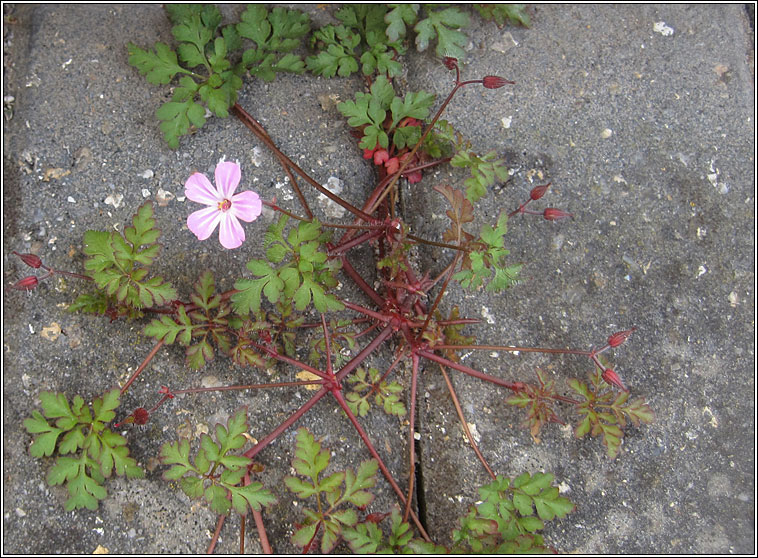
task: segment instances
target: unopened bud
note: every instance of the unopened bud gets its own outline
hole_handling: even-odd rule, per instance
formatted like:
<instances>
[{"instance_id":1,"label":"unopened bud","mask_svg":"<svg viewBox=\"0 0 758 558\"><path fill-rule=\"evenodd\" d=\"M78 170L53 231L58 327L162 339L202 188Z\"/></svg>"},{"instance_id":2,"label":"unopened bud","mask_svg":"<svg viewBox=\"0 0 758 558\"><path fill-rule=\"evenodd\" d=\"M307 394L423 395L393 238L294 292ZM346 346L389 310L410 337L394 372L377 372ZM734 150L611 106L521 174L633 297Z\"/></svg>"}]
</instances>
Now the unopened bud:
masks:
<instances>
[{"instance_id":1,"label":"unopened bud","mask_svg":"<svg viewBox=\"0 0 758 558\"><path fill-rule=\"evenodd\" d=\"M547 220L554 221L574 216L561 210L554 208L546 208L543 213L543 217Z\"/></svg>"},{"instance_id":2,"label":"unopened bud","mask_svg":"<svg viewBox=\"0 0 758 558\"><path fill-rule=\"evenodd\" d=\"M549 187L550 187L551 183L541 186L537 186L532 189L530 193L530 199L534 201L540 199L545 193Z\"/></svg>"},{"instance_id":3,"label":"unopened bud","mask_svg":"<svg viewBox=\"0 0 758 558\"><path fill-rule=\"evenodd\" d=\"M147 423L149 419L149 412L141 407L134 410L133 415L134 419L134 423L138 425L143 425Z\"/></svg>"},{"instance_id":4,"label":"unopened bud","mask_svg":"<svg viewBox=\"0 0 758 558\"><path fill-rule=\"evenodd\" d=\"M20 258L26 264L31 267L35 268L39 268L42 264L41 260L38 255L26 253L24 254L20 254L14 250L12 253Z\"/></svg>"},{"instance_id":5,"label":"unopened bud","mask_svg":"<svg viewBox=\"0 0 758 558\"><path fill-rule=\"evenodd\" d=\"M603 380L610 385L617 387L623 391L627 392L629 391L618 374L611 368L607 368L603 371L602 376Z\"/></svg>"},{"instance_id":6,"label":"unopened bud","mask_svg":"<svg viewBox=\"0 0 758 558\"><path fill-rule=\"evenodd\" d=\"M482 81L485 88L494 89L500 88L507 84L515 84L515 82L507 80L498 76L485 76Z\"/></svg>"},{"instance_id":7,"label":"unopened bud","mask_svg":"<svg viewBox=\"0 0 758 558\"><path fill-rule=\"evenodd\" d=\"M447 57L447 56L443 58L443 63L448 70L452 70L456 68L457 66L457 59L452 57Z\"/></svg>"},{"instance_id":8,"label":"unopened bud","mask_svg":"<svg viewBox=\"0 0 758 558\"><path fill-rule=\"evenodd\" d=\"M608 345L613 348L618 346L625 342L628 337L637 329L634 326L633 328L615 333L608 337Z\"/></svg>"},{"instance_id":9,"label":"unopened bud","mask_svg":"<svg viewBox=\"0 0 758 558\"><path fill-rule=\"evenodd\" d=\"M128 416L122 421L113 427L117 428L124 424L129 424L144 425L148 422L149 418L149 412L141 407L136 409Z\"/></svg>"},{"instance_id":10,"label":"unopened bud","mask_svg":"<svg viewBox=\"0 0 758 558\"><path fill-rule=\"evenodd\" d=\"M34 276L29 276L20 280L11 286L9 287L16 290L23 290L30 291L37 287L39 283L38 277Z\"/></svg>"}]
</instances>

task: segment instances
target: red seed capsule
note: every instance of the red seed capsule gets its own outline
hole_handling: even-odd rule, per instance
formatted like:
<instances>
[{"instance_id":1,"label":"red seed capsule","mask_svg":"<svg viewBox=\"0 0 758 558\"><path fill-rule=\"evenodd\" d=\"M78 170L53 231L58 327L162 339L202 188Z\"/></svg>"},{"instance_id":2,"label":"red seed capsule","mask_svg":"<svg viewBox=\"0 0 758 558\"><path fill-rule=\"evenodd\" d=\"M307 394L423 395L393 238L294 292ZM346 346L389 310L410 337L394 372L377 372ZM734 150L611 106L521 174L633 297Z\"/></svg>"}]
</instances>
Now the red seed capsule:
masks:
<instances>
[{"instance_id":1,"label":"red seed capsule","mask_svg":"<svg viewBox=\"0 0 758 558\"><path fill-rule=\"evenodd\" d=\"M634 326L633 328L615 333L608 337L608 345L613 348L618 346L625 342L628 337L637 329Z\"/></svg>"},{"instance_id":2,"label":"red seed capsule","mask_svg":"<svg viewBox=\"0 0 758 558\"><path fill-rule=\"evenodd\" d=\"M457 65L457 59L452 57L444 57L443 59L443 63L447 69L452 70L453 68L454 70Z\"/></svg>"},{"instance_id":3,"label":"red seed capsule","mask_svg":"<svg viewBox=\"0 0 758 558\"><path fill-rule=\"evenodd\" d=\"M149 412L141 407L134 410L133 414L134 420L134 424L143 425L147 423L149 419Z\"/></svg>"},{"instance_id":4,"label":"red seed capsule","mask_svg":"<svg viewBox=\"0 0 758 558\"><path fill-rule=\"evenodd\" d=\"M29 276L20 280L10 287L11 288L17 290L23 290L30 291L37 287L39 283L38 277L34 276Z\"/></svg>"},{"instance_id":5,"label":"red seed capsule","mask_svg":"<svg viewBox=\"0 0 758 558\"><path fill-rule=\"evenodd\" d=\"M530 199L534 201L540 199L545 193L549 187L550 187L551 183L541 186L537 186L532 189L530 193Z\"/></svg>"},{"instance_id":6,"label":"red seed capsule","mask_svg":"<svg viewBox=\"0 0 758 558\"><path fill-rule=\"evenodd\" d=\"M494 89L500 88L507 84L515 84L515 82L507 80L498 76L485 76L482 81L485 88Z\"/></svg>"},{"instance_id":7,"label":"red seed capsule","mask_svg":"<svg viewBox=\"0 0 758 558\"><path fill-rule=\"evenodd\" d=\"M606 368L603 372L602 377L605 382L622 390L623 391L627 392L629 391L618 374L612 369Z\"/></svg>"},{"instance_id":8,"label":"red seed capsule","mask_svg":"<svg viewBox=\"0 0 758 558\"><path fill-rule=\"evenodd\" d=\"M24 255L14 251L12 253L20 258L25 263L29 266L35 268L39 268L42 264L41 260L38 255L26 253Z\"/></svg>"},{"instance_id":9,"label":"red seed capsule","mask_svg":"<svg viewBox=\"0 0 758 558\"><path fill-rule=\"evenodd\" d=\"M565 212L561 210L554 208L546 208L543 213L543 217L547 220L554 221L559 220L564 218L573 217L573 215Z\"/></svg>"}]
</instances>

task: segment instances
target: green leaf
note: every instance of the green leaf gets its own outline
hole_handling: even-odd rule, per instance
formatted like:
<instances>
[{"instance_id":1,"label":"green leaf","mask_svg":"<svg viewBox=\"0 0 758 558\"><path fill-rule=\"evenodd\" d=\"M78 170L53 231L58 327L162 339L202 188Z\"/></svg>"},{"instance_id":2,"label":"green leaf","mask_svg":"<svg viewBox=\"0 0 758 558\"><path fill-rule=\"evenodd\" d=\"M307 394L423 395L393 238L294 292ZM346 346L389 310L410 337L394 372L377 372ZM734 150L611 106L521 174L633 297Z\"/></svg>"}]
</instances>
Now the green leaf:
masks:
<instances>
[{"instance_id":1,"label":"green leaf","mask_svg":"<svg viewBox=\"0 0 758 558\"><path fill-rule=\"evenodd\" d=\"M204 486L201 478L193 476L185 476L180 479L179 485L182 490L189 498L194 499L200 498L204 493Z\"/></svg>"},{"instance_id":2,"label":"green leaf","mask_svg":"<svg viewBox=\"0 0 758 558\"><path fill-rule=\"evenodd\" d=\"M347 77L358 70L358 63L353 50L360 44L361 38L359 34L353 32L343 25L338 26L328 25L314 32L311 42L312 46L317 44L321 45L319 55L307 57L305 61L306 67L316 75L320 75L327 78L331 78L336 74L342 77Z\"/></svg>"},{"instance_id":3,"label":"green leaf","mask_svg":"<svg viewBox=\"0 0 758 558\"><path fill-rule=\"evenodd\" d=\"M232 296L232 307L237 314L243 315L260 311L261 293L265 294L268 300L272 303L277 302L286 286L286 279L280 278L280 271L271 267L265 260L250 260L247 265L248 269L255 275L262 276L258 279L242 279L235 282L235 289L239 291Z\"/></svg>"},{"instance_id":4,"label":"green leaf","mask_svg":"<svg viewBox=\"0 0 758 558\"><path fill-rule=\"evenodd\" d=\"M353 553L358 554L376 554L383 538L383 534L380 528L374 522L365 522L359 523L353 527L345 527L342 531L343 538L347 541Z\"/></svg>"},{"instance_id":5,"label":"green leaf","mask_svg":"<svg viewBox=\"0 0 758 558\"><path fill-rule=\"evenodd\" d=\"M58 438L63 430L50 425L39 412L35 410L32 414L32 418L28 418L24 420L23 424L29 433L36 434L41 434L35 438L30 448L30 452L33 457L40 458L44 456L51 456L55 448Z\"/></svg>"},{"instance_id":6,"label":"green leaf","mask_svg":"<svg viewBox=\"0 0 758 558\"><path fill-rule=\"evenodd\" d=\"M98 501L104 499L107 495L106 490L94 479L86 474L86 467L93 463L84 453L80 458L60 457L48 474L47 478L48 484L53 485L62 484L67 481L67 486L70 496L65 503L64 508L69 511L86 507L91 510L97 509Z\"/></svg>"},{"instance_id":7,"label":"green leaf","mask_svg":"<svg viewBox=\"0 0 758 558\"><path fill-rule=\"evenodd\" d=\"M118 407L120 403L119 401L120 391L117 387L108 392L101 398L96 398L92 404L95 416L95 420L100 422L107 423L111 421L115 418L115 414L114 410Z\"/></svg>"},{"instance_id":8,"label":"green leaf","mask_svg":"<svg viewBox=\"0 0 758 558\"><path fill-rule=\"evenodd\" d=\"M186 18L182 23L173 27L172 32L177 41L182 42L189 43L194 46L199 53L205 52L205 46L212 38L215 30L215 26L212 28L205 26L198 15L194 13L193 17Z\"/></svg>"},{"instance_id":9,"label":"green leaf","mask_svg":"<svg viewBox=\"0 0 758 558\"><path fill-rule=\"evenodd\" d=\"M191 341L192 332L194 327L186 313L184 305L180 305L177 310L177 314L178 323L168 316L161 316L160 320L154 319L145 327L144 334L148 336L153 337L159 342L162 338L166 344L172 344L178 336L181 345L188 346Z\"/></svg>"},{"instance_id":10,"label":"green leaf","mask_svg":"<svg viewBox=\"0 0 758 558\"><path fill-rule=\"evenodd\" d=\"M355 474L350 468L346 470L344 479L345 485L345 492L342 498L358 507L364 507L371 503L374 497L371 493L365 490L376 485L376 476L378 469L378 462L374 459L362 462Z\"/></svg>"},{"instance_id":11,"label":"green leaf","mask_svg":"<svg viewBox=\"0 0 758 558\"><path fill-rule=\"evenodd\" d=\"M189 346L186 350L186 360L189 367L196 370L202 368L210 360L214 359L214 351L208 340L204 338L196 344Z\"/></svg>"},{"instance_id":12,"label":"green leaf","mask_svg":"<svg viewBox=\"0 0 758 558\"><path fill-rule=\"evenodd\" d=\"M393 98L390 105L392 116L392 127L396 126L402 119L409 117L422 120L428 117L430 110L434 103L435 95L422 91L418 92L408 92L402 101L397 97Z\"/></svg>"},{"instance_id":13,"label":"green leaf","mask_svg":"<svg viewBox=\"0 0 758 558\"><path fill-rule=\"evenodd\" d=\"M542 493L533 497L537 514L542 520L549 521L557 517L562 518L573 511L575 507L567 498L558 496L558 487L553 487L542 492Z\"/></svg>"},{"instance_id":14,"label":"green leaf","mask_svg":"<svg viewBox=\"0 0 758 558\"><path fill-rule=\"evenodd\" d=\"M308 15L298 11L277 7L269 14L264 6L258 5L249 5L247 9L241 16L241 21L236 27L241 37L251 39L259 49L281 52L290 52L298 46L301 38L308 33L310 26Z\"/></svg>"},{"instance_id":15,"label":"green leaf","mask_svg":"<svg viewBox=\"0 0 758 558\"><path fill-rule=\"evenodd\" d=\"M108 307L108 300L106 296L103 292L98 292L91 294L80 294L77 298L68 308L69 312L81 311L85 313L99 314L101 315L105 313Z\"/></svg>"},{"instance_id":16,"label":"green leaf","mask_svg":"<svg viewBox=\"0 0 758 558\"><path fill-rule=\"evenodd\" d=\"M216 427L216 436L221 445L222 451L225 453L229 451L239 449L243 447L247 441L243 434L247 432L248 427L247 420L247 407L242 407L228 420L226 428L219 424Z\"/></svg>"},{"instance_id":17,"label":"green leaf","mask_svg":"<svg viewBox=\"0 0 758 558\"><path fill-rule=\"evenodd\" d=\"M390 41L397 41L405 37L406 33L406 27L415 24L417 19L417 15L419 10L419 4L397 4L385 16L384 21L387 23L386 34Z\"/></svg>"},{"instance_id":18,"label":"green leaf","mask_svg":"<svg viewBox=\"0 0 758 558\"><path fill-rule=\"evenodd\" d=\"M308 545L313 539L316 534L316 530L319 524L314 522L313 524L305 525L296 530L292 537L292 542L302 548Z\"/></svg>"},{"instance_id":19,"label":"green leaf","mask_svg":"<svg viewBox=\"0 0 758 558\"><path fill-rule=\"evenodd\" d=\"M211 509L218 514L223 515L227 515L229 512L231 507L231 503L227 498L227 489L221 486L212 484L206 488L203 494L206 501L209 502Z\"/></svg>"},{"instance_id":20,"label":"green leaf","mask_svg":"<svg viewBox=\"0 0 758 558\"><path fill-rule=\"evenodd\" d=\"M189 99L182 102L168 102L163 104L156 112L156 117L162 121L160 127L169 146L173 149L178 148L178 138L188 133L190 128L190 123L198 128L202 127L205 122L205 109L200 105L196 103L193 100Z\"/></svg>"},{"instance_id":21,"label":"green leaf","mask_svg":"<svg viewBox=\"0 0 758 558\"><path fill-rule=\"evenodd\" d=\"M427 49L431 41L437 40L436 54L441 57L447 56L459 59L463 59L465 55L463 48L468 44L468 37L456 29L468 26L469 22L469 16L455 7L427 13L428 17L418 22L414 28L417 34L415 42L418 51L422 52Z\"/></svg>"},{"instance_id":22,"label":"green leaf","mask_svg":"<svg viewBox=\"0 0 758 558\"><path fill-rule=\"evenodd\" d=\"M314 436L304 428L300 428L297 432L295 458L293 461L293 466L298 473L303 476L308 477L315 481L320 473L327 467L330 459L329 450L321 450L321 444L315 440Z\"/></svg>"},{"instance_id":23,"label":"green leaf","mask_svg":"<svg viewBox=\"0 0 758 558\"><path fill-rule=\"evenodd\" d=\"M232 497L232 505L237 512L241 515L246 515L248 506L254 510L259 511L264 507L269 506L276 503L276 499L268 489L263 488L262 484L257 482L253 482L247 486L241 487L228 487Z\"/></svg>"},{"instance_id":24,"label":"green leaf","mask_svg":"<svg viewBox=\"0 0 758 558\"><path fill-rule=\"evenodd\" d=\"M473 6L479 13L482 18L488 21L494 21L499 27L503 27L506 23L510 23L514 25L530 26L530 19L524 4L474 4Z\"/></svg>"},{"instance_id":25,"label":"green leaf","mask_svg":"<svg viewBox=\"0 0 758 558\"><path fill-rule=\"evenodd\" d=\"M136 67L142 75L145 75L149 83L156 84L168 84L178 72L187 72L178 63L176 54L166 44L159 42L155 44L155 52L142 50L131 42L128 44L129 64Z\"/></svg>"}]
</instances>

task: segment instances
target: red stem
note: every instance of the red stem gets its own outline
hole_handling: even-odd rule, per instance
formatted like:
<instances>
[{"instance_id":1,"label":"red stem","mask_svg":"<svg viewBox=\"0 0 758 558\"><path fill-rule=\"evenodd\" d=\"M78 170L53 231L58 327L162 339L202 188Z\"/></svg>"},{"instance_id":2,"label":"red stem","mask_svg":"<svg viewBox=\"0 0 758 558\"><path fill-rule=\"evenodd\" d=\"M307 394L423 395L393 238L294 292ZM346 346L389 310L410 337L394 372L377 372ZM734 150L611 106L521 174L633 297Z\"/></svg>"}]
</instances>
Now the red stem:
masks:
<instances>
[{"instance_id":1,"label":"red stem","mask_svg":"<svg viewBox=\"0 0 758 558\"><path fill-rule=\"evenodd\" d=\"M371 442L368 436L347 404L340 390L334 390L332 393L340 406L346 414L371 454L377 460L380 469L389 483L400 499L402 503L406 505L406 510L408 510L410 499L406 499L405 495L396 482L389 471ZM410 515L422 536L425 540L430 541L429 537L418 518L416 513L411 510Z\"/></svg>"},{"instance_id":2,"label":"red stem","mask_svg":"<svg viewBox=\"0 0 758 558\"><path fill-rule=\"evenodd\" d=\"M358 217L366 221L371 221L371 217L324 187L312 178L275 146L263 127L248 113L237 103L230 110L239 118L273 151L283 164L289 167L295 171L301 176L314 188ZM308 214L312 216L303 197L301 203ZM296 189L296 194L300 191ZM301 192L298 197L302 197Z\"/></svg>"},{"instance_id":3,"label":"red stem","mask_svg":"<svg viewBox=\"0 0 758 558\"><path fill-rule=\"evenodd\" d=\"M138 368L121 389L120 394L124 393L142 372L157 353L164 343L162 338L154 347L151 351L145 358Z\"/></svg>"},{"instance_id":4,"label":"red stem","mask_svg":"<svg viewBox=\"0 0 758 558\"><path fill-rule=\"evenodd\" d=\"M415 416L417 389L417 383L419 360L417 355L413 352L412 357L412 367L411 390L409 408L409 470L408 493L403 517L403 521L407 521L411 506L415 476Z\"/></svg>"},{"instance_id":5,"label":"red stem","mask_svg":"<svg viewBox=\"0 0 758 558\"><path fill-rule=\"evenodd\" d=\"M464 349L500 351L517 352L533 352L555 354L572 354L586 356L591 356L591 352L587 351L572 349L543 348L531 347L506 346L492 345L435 345L434 350L459 350Z\"/></svg>"},{"instance_id":6,"label":"red stem","mask_svg":"<svg viewBox=\"0 0 758 558\"><path fill-rule=\"evenodd\" d=\"M514 391L518 391L518 383L510 382L487 374L437 355L424 349L416 351L418 355L451 368L455 369L483 380L505 387Z\"/></svg>"},{"instance_id":7,"label":"red stem","mask_svg":"<svg viewBox=\"0 0 758 558\"><path fill-rule=\"evenodd\" d=\"M263 551L266 554L273 554L273 551L268 540L267 535L263 521L261 512L257 510L253 509L253 515Z\"/></svg>"},{"instance_id":8,"label":"red stem","mask_svg":"<svg viewBox=\"0 0 758 558\"><path fill-rule=\"evenodd\" d=\"M345 255L341 256L342 268L343 270L370 299L380 308L384 306L385 301L357 272L349 261Z\"/></svg>"},{"instance_id":9,"label":"red stem","mask_svg":"<svg viewBox=\"0 0 758 558\"><path fill-rule=\"evenodd\" d=\"M442 373L463 429L470 444L475 453L493 480L495 480L496 476L481 452L472 435L464 416L463 411L451 380L445 369L445 367L440 364L440 369Z\"/></svg>"},{"instance_id":10,"label":"red stem","mask_svg":"<svg viewBox=\"0 0 758 558\"><path fill-rule=\"evenodd\" d=\"M213 553L220 534L222 528L224 523L227 516L225 515L220 515L217 521L217 525L211 540L207 549L206 554L211 554Z\"/></svg>"}]
</instances>

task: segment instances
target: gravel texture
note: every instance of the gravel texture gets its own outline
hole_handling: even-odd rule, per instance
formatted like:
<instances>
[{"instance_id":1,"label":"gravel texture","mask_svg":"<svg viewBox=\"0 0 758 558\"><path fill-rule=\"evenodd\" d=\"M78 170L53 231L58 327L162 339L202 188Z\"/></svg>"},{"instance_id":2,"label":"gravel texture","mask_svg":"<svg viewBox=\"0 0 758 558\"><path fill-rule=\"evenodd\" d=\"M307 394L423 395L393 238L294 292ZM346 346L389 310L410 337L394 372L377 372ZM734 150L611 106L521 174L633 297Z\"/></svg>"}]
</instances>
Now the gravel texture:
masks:
<instances>
[{"instance_id":1,"label":"gravel texture","mask_svg":"<svg viewBox=\"0 0 758 558\"><path fill-rule=\"evenodd\" d=\"M638 331L609 357L635 396L645 396L657 415L654 425L628 428L619 458L609 461L599 439L575 439L570 428L550 424L536 444L521 426L521 412L503 403L508 393L461 374L452 374L468 422L475 426L483 453L499 474L550 471L578 509L545 531L549 543L562 551L585 553L755 553L755 99L753 13L740 5L678 5L537 5L530 8L533 24L529 29L477 24L471 28L464 78L500 75L517 83L501 90L466 89L450 104L446 117L482 152L496 150L514 172L508 184L479 205L478 215L492 224L500 211L516 208L535 184L554 183L541 203L574 213L574 219L555 223L515 216L506 239L512 261L524 262L523 283L501 295L453 289L443 303L483 322L468 329L481 343L585 348L602 345L609 334L635 325ZM238 120L212 118L174 152L166 146L154 115L170 88L149 85L127 61L126 43L172 42L169 23L158 5L4 5L3 280L9 286L29 271L10 251L38 253L50 266L75 271L83 269L82 237L87 229L121 228L140 204L153 199L164 246L159 272L186 295L202 269L213 269L220 288L230 289L249 258L262 256L261 235L270 217L247 227L249 241L238 251L226 252L214 238L199 244L184 224L193 204L181 200L184 181L194 169L210 175L221 156L240 160L247 186L292 208L281 167ZM113 554L204 552L216 523L215 514L160 478L164 469L156 460L161 444L188 430L197 435L247 405L252 435L261 438L309 395L305 390L218 393L210 396L185 396L163 407L146 428L127 431L131 451L148 473L143 481L108 480L108 497L96 511L64 512L65 490L45 484L51 461L32 459L23 420L37 407L41 390L94 397L127 378L153 346L138 323L67 313L65 308L87 285L56 277L30 294L3 292L3 552L8 553L92 553L101 546ZM238 102L263 123L280 148L323 184L333 175L344 182L343 196L359 205L376 181L337 109L320 103L326 94L349 100L363 85L360 78L326 80L309 76L284 76L269 84L248 79ZM439 369L428 364L420 378L419 443L427 526L434 539L444 544L488 477L465 442ZM223 385L250 381L250 372L219 358L199 373L187 370L179 347L163 348L124 399L124 409L153 404L158 386ZM277 552L296 551L289 539L299 506L281 484L293 457L294 429L259 456L265 470L262 479L280 498L263 516ZM487 352L466 355L465 364L513 381L533 381L536 367L558 382L588 376L586 359ZM464 175L444 170L402 190L403 214L416 233L431 237L445 229L447 204L431 187L444 182L461 188ZM324 399L302 422L331 449L335 466L354 468L370 457L335 405ZM400 420L375 414L365 423L389 467L405 487L407 427ZM435 92L439 104L451 87L451 74L429 53L408 55L400 87ZM424 247L417 260L434 275L448 264L450 253ZM237 552L239 519L231 518L222 532L218 552ZM382 479L370 511L388 511L397 499ZM246 550L260 552L257 534L248 521ZM329 7L307 7L319 24L330 20ZM365 250L356 259L370 268L372 255ZM226 4L227 22L243 8Z\"/></svg>"}]
</instances>

